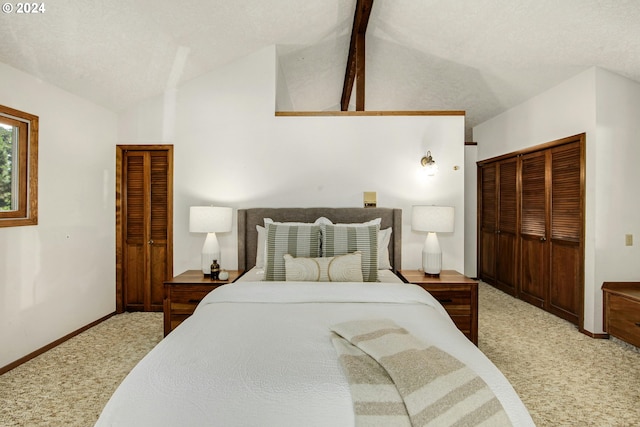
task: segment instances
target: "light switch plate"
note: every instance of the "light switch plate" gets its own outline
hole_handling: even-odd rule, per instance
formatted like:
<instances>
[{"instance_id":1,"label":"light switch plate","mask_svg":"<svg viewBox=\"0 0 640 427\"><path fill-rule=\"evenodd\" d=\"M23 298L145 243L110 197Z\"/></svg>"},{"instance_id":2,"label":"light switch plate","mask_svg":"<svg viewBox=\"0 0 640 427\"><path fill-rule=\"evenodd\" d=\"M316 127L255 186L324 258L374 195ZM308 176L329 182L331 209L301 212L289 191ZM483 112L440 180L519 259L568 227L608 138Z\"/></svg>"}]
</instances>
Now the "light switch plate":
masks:
<instances>
[{"instance_id":1,"label":"light switch plate","mask_svg":"<svg viewBox=\"0 0 640 427\"><path fill-rule=\"evenodd\" d=\"M625 245L628 246L633 246L633 235L631 234L626 234L625 237Z\"/></svg>"},{"instance_id":2,"label":"light switch plate","mask_svg":"<svg viewBox=\"0 0 640 427\"><path fill-rule=\"evenodd\" d=\"M364 192L363 196L364 206L365 207L376 207L377 205L377 193L375 192Z\"/></svg>"}]
</instances>

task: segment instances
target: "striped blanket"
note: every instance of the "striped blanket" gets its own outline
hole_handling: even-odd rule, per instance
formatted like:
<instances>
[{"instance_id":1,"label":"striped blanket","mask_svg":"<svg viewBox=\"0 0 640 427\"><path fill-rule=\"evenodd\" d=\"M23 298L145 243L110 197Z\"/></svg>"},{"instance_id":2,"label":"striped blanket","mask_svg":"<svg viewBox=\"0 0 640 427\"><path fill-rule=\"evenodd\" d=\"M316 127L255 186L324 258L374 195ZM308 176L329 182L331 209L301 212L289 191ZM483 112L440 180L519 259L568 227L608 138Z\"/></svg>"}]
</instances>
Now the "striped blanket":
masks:
<instances>
[{"instance_id":1,"label":"striped blanket","mask_svg":"<svg viewBox=\"0 0 640 427\"><path fill-rule=\"evenodd\" d=\"M457 359L436 347L425 344L390 320L382 319L345 322L331 327L334 334L332 340L350 385L357 426L512 426L501 404L483 380L469 368Z\"/></svg>"}]
</instances>

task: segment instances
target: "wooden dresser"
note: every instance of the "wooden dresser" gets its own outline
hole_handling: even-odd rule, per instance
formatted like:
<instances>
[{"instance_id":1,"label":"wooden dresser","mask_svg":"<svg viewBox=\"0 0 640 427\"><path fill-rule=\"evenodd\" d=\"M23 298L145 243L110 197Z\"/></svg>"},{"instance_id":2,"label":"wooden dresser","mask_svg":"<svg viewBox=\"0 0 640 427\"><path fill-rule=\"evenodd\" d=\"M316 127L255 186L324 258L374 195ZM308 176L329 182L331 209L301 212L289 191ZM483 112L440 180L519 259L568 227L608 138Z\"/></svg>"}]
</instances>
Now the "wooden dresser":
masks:
<instances>
[{"instance_id":1,"label":"wooden dresser","mask_svg":"<svg viewBox=\"0 0 640 427\"><path fill-rule=\"evenodd\" d=\"M169 280L164 282L164 334L165 336L192 314L200 301L210 292L218 287L235 281L243 272L234 270L228 270L229 276L227 280L211 280L209 276L205 276L201 270L189 270Z\"/></svg>"},{"instance_id":2,"label":"wooden dresser","mask_svg":"<svg viewBox=\"0 0 640 427\"><path fill-rule=\"evenodd\" d=\"M399 270L400 277L407 282L418 285L430 293L441 303L456 325L474 344L478 345L478 286L477 282L454 270L443 270L438 277L426 276L423 271L415 270Z\"/></svg>"},{"instance_id":3,"label":"wooden dresser","mask_svg":"<svg viewBox=\"0 0 640 427\"><path fill-rule=\"evenodd\" d=\"M611 335L640 348L640 282L604 282L602 288L604 296L604 328L607 333Z\"/></svg>"}]
</instances>

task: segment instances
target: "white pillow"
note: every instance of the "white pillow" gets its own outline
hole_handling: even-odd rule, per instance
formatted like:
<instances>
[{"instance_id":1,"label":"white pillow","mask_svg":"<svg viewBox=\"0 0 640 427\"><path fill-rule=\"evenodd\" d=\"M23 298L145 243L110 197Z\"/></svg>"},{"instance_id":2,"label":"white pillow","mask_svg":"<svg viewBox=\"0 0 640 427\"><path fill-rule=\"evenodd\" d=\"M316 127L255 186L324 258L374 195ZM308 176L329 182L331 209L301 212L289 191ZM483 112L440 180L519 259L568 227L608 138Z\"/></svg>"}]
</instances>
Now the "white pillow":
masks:
<instances>
[{"instance_id":1,"label":"white pillow","mask_svg":"<svg viewBox=\"0 0 640 427\"><path fill-rule=\"evenodd\" d=\"M389 247L392 231L391 227L380 231L379 230L378 239L378 270L387 269L391 269L390 259L389 252Z\"/></svg>"},{"instance_id":2,"label":"white pillow","mask_svg":"<svg viewBox=\"0 0 640 427\"><path fill-rule=\"evenodd\" d=\"M257 245L256 258L256 268L264 268L264 264L266 248L266 231L265 227L260 226L256 224L256 229L258 233Z\"/></svg>"},{"instance_id":3,"label":"white pillow","mask_svg":"<svg viewBox=\"0 0 640 427\"><path fill-rule=\"evenodd\" d=\"M350 254L341 255L333 257L307 258L303 257L294 258L289 254L284 255L286 275L286 281L306 281L329 282L363 282L363 278L361 264L361 252L357 251Z\"/></svg>"},{"instance_id":4,"label":"white pillow","mask_svg":"<svg viewBox=\"0 0 640 427\"><path fill-rule=\"evenodd\" d=\"M341 223L335 224L329 219L325 217L319 217L314 224L319 225L326 224L324 225L347 226L359 226L380 225L381 223L381 218L377 218L363 223Z\"/></svg>"},{"instance_id":5,"label":"white pillow","mask_svg":"<svg viewBox=\"0 0 640 427\"><path fill-rule=\"evenodd\" d=\"M327 221L325 224L339 226L348 226L352 227L363 226L376 225L380 225L381 223L381 218L377 218L363 223L343 223L333 224L330 220L323 217L322 218Z\"/></svg>"},{"instance_id":6,"label":"white pillow","mask_svg":"<svg viewBox=\"0 0 640 427\"><path fill-rule=\"evenodd\" d=\"M270 218L263 218L264 225L270 224L287 225L319 225L323 223L327 223L323 221L331 221L324 217L320 217L313 222L314 223L294 222L278 222L274 221Z\"/></svg>"},{"instance_id":7,"label":"white pillow","mask_svg":"<svg viewBox=\"0 0 640 427\"><path fill-rule=\"evenodd\" d=\"M331 220L325 217L319 217L315 222L315 224L319 225L323 224L327 224L328 225L332 224Z\"/></svg>"}]
</instances>

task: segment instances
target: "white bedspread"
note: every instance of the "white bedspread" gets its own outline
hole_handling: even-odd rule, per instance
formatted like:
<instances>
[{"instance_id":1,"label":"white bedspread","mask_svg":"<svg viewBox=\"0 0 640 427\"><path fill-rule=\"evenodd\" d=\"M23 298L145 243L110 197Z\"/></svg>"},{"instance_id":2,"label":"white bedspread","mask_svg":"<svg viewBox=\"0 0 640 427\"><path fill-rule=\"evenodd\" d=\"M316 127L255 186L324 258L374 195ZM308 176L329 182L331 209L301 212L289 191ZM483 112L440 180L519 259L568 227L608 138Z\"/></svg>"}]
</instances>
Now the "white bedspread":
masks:
<instances>
[{"instance_id":1,"label":"white bedspread","mask_svg":"<svg viewBox=\"0 0 640 427\"><path fill-rule=\"evenodd\" d=\"M202 301L194 314L173 331L148 354L125 379L104 409L96 425L105 426L354 426L354 417L349 387L330 339L329 325L349 320L386 317L390 318L416 336L449 352L475 370L490 386L505 408L514 425L531 427L533 423L524 406L502 374L455 326L439 303L418 286L407 284L365 283L290 283L240 282L218 288Z\"/></svg>"}]
</instances>

